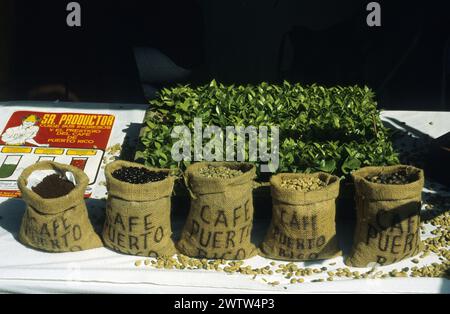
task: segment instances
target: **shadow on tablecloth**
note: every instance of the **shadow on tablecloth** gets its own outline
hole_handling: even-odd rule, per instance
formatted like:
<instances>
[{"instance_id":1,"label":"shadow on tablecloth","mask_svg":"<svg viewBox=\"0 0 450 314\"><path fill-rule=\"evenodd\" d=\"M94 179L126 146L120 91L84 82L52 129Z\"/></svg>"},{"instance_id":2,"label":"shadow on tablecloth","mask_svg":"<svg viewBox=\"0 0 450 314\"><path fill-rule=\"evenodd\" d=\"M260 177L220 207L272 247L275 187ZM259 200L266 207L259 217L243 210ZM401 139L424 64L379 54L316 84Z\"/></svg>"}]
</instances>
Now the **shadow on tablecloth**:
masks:
<instances>
[{"instance_id":1,"label":"shadow on tablecloth","mask_svg":"<svg viewBox=\"0 0 450 314\"><path fill-rule=\"evenodd\" d=\"M25 203L20 199L14 198L10 198L0 204L0 228L2 228L13 235L13 236L17 241L22 218L25 210Z\"/></svg>"},{"instance_id":2,"label":"shadow on tablecloth","mask_svg":"<svg viewBox=\"0 0 450 314\"><path fill-rule=\"evenodd\" d=\"M18 236L23 215L25 211L25 203L19 198L10 198L1 203L0 204L0 228L11 234L15 240L18 240ZM88 211L88 215L91 222L96 232L100 233L103 226L104 219L105 205L105 201L97 199L89 199L86 200Z\"/></svg>"}]
</instances>

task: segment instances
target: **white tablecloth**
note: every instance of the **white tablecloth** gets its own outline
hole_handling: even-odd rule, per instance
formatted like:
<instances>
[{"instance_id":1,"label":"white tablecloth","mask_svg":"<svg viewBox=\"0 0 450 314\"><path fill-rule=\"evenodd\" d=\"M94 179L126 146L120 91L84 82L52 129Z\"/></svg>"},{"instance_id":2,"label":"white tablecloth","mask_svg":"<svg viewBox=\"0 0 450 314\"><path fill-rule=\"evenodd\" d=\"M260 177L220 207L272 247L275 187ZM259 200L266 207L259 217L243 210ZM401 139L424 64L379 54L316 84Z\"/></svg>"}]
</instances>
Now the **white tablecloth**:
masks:
<instances>
[{"instance_id":1,"label":"white tablecloth","mask_svg":"<svg viewBox=\"0 0 450 314\"><path fill-rule=\"evenodd\" d=\"M25 247L17 241L17 235L24 210L24 203L19 199L2 199L0 205L0 292L39 293L43 292L58 293L185 293L193 294L214 293L328 293L332 292L345 293L390 293L401 292L450 293L450 281L441 279L402 278L375 280L346 280L318 283L289 284L289 280L279 275L268 276L258 276L255 280L250 276L201 270L161 270L146 266L135 267L135 261L144 259L138 257L122 255L104 248L74 253L53 254L36 251ZM80 105L75 108L73 104L60 104L47 105L57 111L75 109L115 114L119 121L114 127L109 146L122 142L125 135L123 131L129 123L142 123L145 107L128 105ZM401 121L433 137L437 137L450 131L450 113L388 111L382 113L383 120ZM91 216L95 220L103 215L103 202L97 199L105 196L105 187L98 184L94 190L93 198L87 201ZM307 263L308 267L326 267L330 270L344 266L342 256L331 260L311 263ZM254 267L268 266L270 260L260 257L255 257L245 262ZM255 231L258 238L264 234L267 221L255 221ZM387 271L413 265L408 260L392 266L383 267L379 270ZM0 110L6 106L15 106L19 109L37 105L26 103L0 103ZM351 230L345 230L342 242L347 245L352 236ZM420 265L437 261L437 257L431 256L422 260ZM268 285L263 279L264 277L269 281L280 281L280 285L274 286ZM174 230L181 228L183 221L173 221ZM327 277L323 275L310 276L307 280ZM298 263L299 268L306 264ZM105 179L101 176L97 182Z\"/></svg>"}]
</instances>

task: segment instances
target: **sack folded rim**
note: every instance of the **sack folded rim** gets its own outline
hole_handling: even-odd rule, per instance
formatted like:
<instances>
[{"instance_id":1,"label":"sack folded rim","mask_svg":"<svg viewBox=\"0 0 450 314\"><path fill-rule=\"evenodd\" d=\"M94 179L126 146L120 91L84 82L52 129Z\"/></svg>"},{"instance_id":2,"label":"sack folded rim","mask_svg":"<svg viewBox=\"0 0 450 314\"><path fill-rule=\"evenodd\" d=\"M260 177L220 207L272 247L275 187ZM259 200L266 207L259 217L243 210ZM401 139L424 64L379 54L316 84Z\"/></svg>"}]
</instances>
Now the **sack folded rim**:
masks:
<instances>
[{"instance_id":1,"label":"sack folded rim","mask_svg":"<svg viewBox=\"0 0 450 314\"><path fill-rule=\"evenodd\" d=\"M305 205L335 199L339 196L340 184L340 178L336 176L323 172L315 172L313 173L280 173L272 176L270 180L271 194L272 198L283 203L293 205ZM327 182L328 185L318 190L310 191L305 192L301 191L285 189L280 186L282 179L285 178L297 178L314 177L319 178L323 181Z\"/></svg>"},{"instance_id":2,"label":"sack folded rim","mask_svg":"<svg viewBox=\"0 0 450 314\"><path fill-rule=\"evenodd\" d=\"M256 176L256 167L253 163L233 161L225 162L208 162L202 161L189 165L184 175L186 186L190 192L192 197L196 194L212 194L225 192L226 189L231 186L237 186L251 183ZM236 168L236 166L243 167L248 167L248 170L241 175L231 178L210 178L202 176L197 173L199 169L207 166L211 165L219 167L223 166L231 168Z\"/></svg>"},{"instance_id":3,"label":"sack folded rim","mask_svg":"<svg viewBox=\"0 0 450 314\"><path fill-rule=\"evenodd\" d=\"M363 196L368 199L373 200L383 200L387 201L392 200L399 200L415 198L419 195L420 197L424 184L424 172L422 169L408 165L398 164L400 165L384 166L372 166L364 167L351 173L355 184L356 193ZM370 182L365 177L372 174L391 173L404 169L407 173L412 171L417 175L417 179L407 184L386 184Z\"/></svg>"},{"instance_id":4,"label":"sack folded rim","mask_svg":"<svg viewBox=\"0 0 450 314\"><path fill-rule=\"evenodd\" d=\"M129 201L150 201L171 196L175 179L175 177L170 175L171 169L165 169L149 167L142 164L123 160L116 160L106 165L105 170L105 176L109 195ZM124 167L134 167L143 168L155 172L163 172L168 174L167 178L159 181L140 184L129 183L115 178L112 174L114 171ZM164 193L154 193L157 191L167 191Z\"/></svg>"},{"instance_id":5,"label":"sack folded rim","mask_svg":"<svg viewBox=\"0 0 450 314\"><path fill-rule=\"evenodd\" d=\"M88 176L80 169L73 166L52 161L42 161L26 168L21 174L18 179L18 185L21 192L21 197L37 211L44 214L57 214L65 211L75 206L84 201L84 194L89 182ZM68 194L55 198L44 198L32 190L27 187L27 180L31 173L37 170L54 170L58 172L69 171L73 173L77 183L74 188ZM67 208L60 208L59 205L63 202L68 204ZM54 210L49 210L49 208L57 208Z\"/></svg>"}]
</instances>

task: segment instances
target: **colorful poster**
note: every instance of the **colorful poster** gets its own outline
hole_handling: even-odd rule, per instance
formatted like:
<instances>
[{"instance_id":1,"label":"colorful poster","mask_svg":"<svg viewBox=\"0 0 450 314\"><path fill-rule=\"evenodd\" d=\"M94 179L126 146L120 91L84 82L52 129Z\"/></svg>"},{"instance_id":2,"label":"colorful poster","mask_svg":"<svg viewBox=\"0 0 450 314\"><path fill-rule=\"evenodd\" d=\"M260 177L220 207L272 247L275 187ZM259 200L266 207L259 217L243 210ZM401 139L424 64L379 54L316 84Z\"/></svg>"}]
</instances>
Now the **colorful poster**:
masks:
<instances>
[{"instance_id":1,"label":"colorful poster","mask_svg":"<svg viewBox=\"0 0 450 314\"><path fill-rule=\"evenodd\" d=\"M90 181L85 196L90 196L92 189L91 185L95 183L115 120L115 116L108 114L39 112L35 111L16 111L10 117L0 136L0 197L19 197L20 193L16 182L23 169L39 161L50 160L75 166L85 171Z\"/></svg>"}]
</instances>

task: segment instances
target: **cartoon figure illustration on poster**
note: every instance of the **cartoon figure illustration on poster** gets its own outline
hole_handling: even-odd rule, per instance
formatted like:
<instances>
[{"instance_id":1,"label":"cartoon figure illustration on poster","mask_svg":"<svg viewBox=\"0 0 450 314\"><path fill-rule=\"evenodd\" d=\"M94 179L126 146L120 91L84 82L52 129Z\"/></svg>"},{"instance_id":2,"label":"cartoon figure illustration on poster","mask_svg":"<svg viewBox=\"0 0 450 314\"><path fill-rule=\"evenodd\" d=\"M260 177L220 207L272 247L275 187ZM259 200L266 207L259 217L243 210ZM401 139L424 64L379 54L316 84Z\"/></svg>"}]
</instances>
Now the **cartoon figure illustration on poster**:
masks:
<instances>
[{"instance_id":1,"label":"cartoon figure illustration on poster","mask_svg":"<svg viewBox=\"0 0 450 314\"><path fill-rule=\"evenodd\" d=\"M39 126L35 124L39 121L39 118L35 115L32 114L27 116L22 120L22 124L18 126L8 128L1 136L1 140L8 145L25 145L26 143L40 147L48 147L50 144L41 144L37 143L34 139L39 131Z\"/></svg>"}]
</instances>

